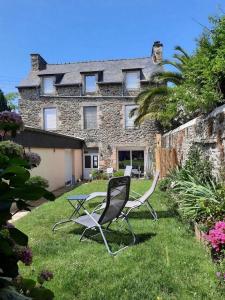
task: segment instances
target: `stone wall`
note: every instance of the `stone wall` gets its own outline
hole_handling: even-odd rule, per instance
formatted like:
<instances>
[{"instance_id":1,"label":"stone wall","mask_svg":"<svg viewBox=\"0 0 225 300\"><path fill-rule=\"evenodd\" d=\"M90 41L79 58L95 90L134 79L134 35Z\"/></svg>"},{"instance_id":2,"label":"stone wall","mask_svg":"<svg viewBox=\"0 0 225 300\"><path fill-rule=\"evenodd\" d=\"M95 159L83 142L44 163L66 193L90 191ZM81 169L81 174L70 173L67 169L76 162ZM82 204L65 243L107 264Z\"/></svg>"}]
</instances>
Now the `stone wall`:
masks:
<instances>
[{"instance_id":1,"label":"stone wall","mask_svg":"<svg viewBox=\"0 0 225 300\"><path fill-rule=\"evenodd\" d=\"M199 117L190 121L174 130L167 133L162 136L162 147L169 148L175 148L177 153L177 157L180 164L182 165L185 161L190 148L192 144L198 145L203 151L205 155L209 158L213 165L214 175L219 176L224 166L225 156L224 152L225 142L225 105L219 107L212 112L208 115L204 117Z\"/></svg>"},{"instance_id":2,"label":"stone wall","mask_svg":"<svg viewBox=\"0 0 225 300\"><path fill-rule=\"evenodd\" d=\"M93 148L99 147L100 163L103 167L112 166L116 169L116 148L124 146L128 146L136 148L140 147L144 149L146 153L153 150L155 146L155 135L159 130L156 121L147 121L138 128L132 129L126 129L124 115L125 105L134 104L134 98L130 97L122 97L116 95L118 86L114 85L111 86L103 85L105 89L105 93L111 95L111 97L104 96L100 97L91 96L87 97L71 96L72 88L75 93L75 88L69 87L63 92L67 95L47 96L39 96L37 89L21 89L20 94L21 98L20 103L20 112L26 125L38 128L43 128L43 109L47 107L56 107L57 111L57 128L56 132L84 139L88 147ZM98 129L83 129L83 106L97 106L98 118Z\"/></svg>"}]
</instances>

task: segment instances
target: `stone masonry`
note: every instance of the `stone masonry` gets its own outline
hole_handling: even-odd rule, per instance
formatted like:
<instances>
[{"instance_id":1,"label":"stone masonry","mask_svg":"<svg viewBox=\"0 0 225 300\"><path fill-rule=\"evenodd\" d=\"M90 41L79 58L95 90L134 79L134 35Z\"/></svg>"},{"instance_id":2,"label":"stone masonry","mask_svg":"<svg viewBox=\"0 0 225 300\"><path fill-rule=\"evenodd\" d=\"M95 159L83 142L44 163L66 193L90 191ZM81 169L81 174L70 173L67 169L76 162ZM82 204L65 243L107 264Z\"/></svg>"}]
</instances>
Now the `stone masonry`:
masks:
<instances>
[{"instance_id":1,"label":"stone masonry","mask_svg":"<svg viewBox=\"0 0 225 300\"><path fill-rule=\"evenodd\" d=\"M224 176L223 174L225 170L225 154L224 150L225 146L225 104L213 110L209 115L200 117L192 120L174 130L167 133L162 136L162 147L169 148L175 148L176 150L178 161L181 165L184 163L187 157L189 150L192 145L198 145L203 151L206 157L212 162L214 175L217 177Z\"/></svg>"},{"instance_id":2,"label":"stone masonry","mask_svg":"<svg viewBox=\"0 0 225 300\"><path fill-rule=\"evenodd\" d=\"M138 93L149 87L153 73L161 71L160 63L162 59L162 44L159 42L155 42L152 48L151 56L142 58L103 61L81 62L65 64L49 64L38 54L31 54L31 71L18 87L20 98L19 109L26 126L38 128L43 128L44 124L43 119L43 112L44 108L56 108L57 120L57 127L56 132L84 139L88 149L98 149L100 163L100 167L105 168L111 166L116 170L118 166L117 157L117 152L121 147L143 150L146 158L149 153L154 153L155 143L155 134L159 132L159 128L157 122L153 121L146 121L140 127L129 129L125 129L125 105L129 105L134 104L134 100ZM86 106L97 106L97 129L84 129L83 123L83 108ZM140 72L140 88L135 90L125 90L125 72L136 71ZM97 74L96 91L93 95L83 93L84 85L84 74ZM55 88L55 92L50 95L43 94L43 88L42 83L43 76L47 77L54 76L55 80L54 84Z\"/></svg>"}]
</instances>

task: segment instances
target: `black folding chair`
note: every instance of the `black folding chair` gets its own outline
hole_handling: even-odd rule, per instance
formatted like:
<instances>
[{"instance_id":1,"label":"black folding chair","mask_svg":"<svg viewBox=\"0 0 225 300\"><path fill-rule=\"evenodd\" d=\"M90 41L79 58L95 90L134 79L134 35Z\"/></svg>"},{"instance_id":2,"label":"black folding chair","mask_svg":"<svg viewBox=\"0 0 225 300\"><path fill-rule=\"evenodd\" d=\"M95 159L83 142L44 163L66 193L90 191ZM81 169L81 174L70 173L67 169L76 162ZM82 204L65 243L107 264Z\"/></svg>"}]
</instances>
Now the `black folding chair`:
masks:
<instances>
[{"instance_id":1,"label":"black folding chair","mask_svg":"<svg viewBox=\"0 0 225 300\"><path fill-rule=\"evenodd\" d=\"M102 237L107 250L110 255L115 255L122 250L128 247L128 246L119 249L118 251L112 252L107 241L104 231L109 229L110 224L117 220L121 219L122 221L126 221L127 226L130 233L132 234L133 240L132 244L135 244L135 236L126 214L122 212L129 198L130 180L130 176L125 176L121 177L116 177L109 180L107 192L106 203L105 207L101 214L94 213L90 213L84 209L85 215L79 217L73 220L73 221L86 227L81 236L80 241L85 237L85 234L88 229L98 229L99 233L89 236L90 237L96 236L97 234L101 234ZM104 229L103 225L106 227Z\"/></svg>"}]
</instances>

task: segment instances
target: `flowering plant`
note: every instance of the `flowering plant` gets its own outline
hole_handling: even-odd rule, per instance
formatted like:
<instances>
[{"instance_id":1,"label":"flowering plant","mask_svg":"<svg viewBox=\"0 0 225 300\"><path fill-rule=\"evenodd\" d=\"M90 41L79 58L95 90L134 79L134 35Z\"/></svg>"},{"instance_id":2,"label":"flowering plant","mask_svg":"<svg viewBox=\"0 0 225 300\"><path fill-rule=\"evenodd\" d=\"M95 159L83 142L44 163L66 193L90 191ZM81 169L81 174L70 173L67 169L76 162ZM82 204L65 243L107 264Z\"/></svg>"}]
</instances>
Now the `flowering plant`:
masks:
<instances>
[{"instance_id":1,"label":"flowering plant","mask_svg":"<svg viewBox=\"0 0 225 300\"><path fill-rule=\"evenodd\" d=\"M213 249L215 249L216 252L220 252L223 250L225 250L225 221L218 221L211 230L209 230L208 234L205 234L205 238L211 245Z\"/></svg>"},{"instance_id":2,"label":"flowering plant","mask_svg":"<svg viewBox=\"0 0 225 300\"><path fill-rule=\"evenodd\" d=\"M12 217L12 212L11 208L13 204L17 212L23 210L30 210L31 202L39 199L43 197L47 200L53 201L56 197L37 182L31 181L29 183L30 175L29 170L40 163L40 155L32 154L25 158L23 148L18 144L8 141L0 141L0 230L0 299L29 299L42 300L46 299L50 300L54 298L53 292L45 287L41 283L28 278L23 278L19 272L19 261L23 262L26 266L30 266L32 262L32 252L28 245L28 236L10 223L9 221ZM21 118L18 114L9 112L0 113L0 132L4 131L3 138L7 130L15 133L22 128L23 123ZM52 277L51 273L44 271L41 278L45 281L49 281Z\"/></svg>"},{"instance_id":3,"label":"flowering plant","mask_svg":"<svg viewBox=\"0 0 225 300\"><path fill-rule=\"evenodd\" d=\"M36 167L40 164L41 160L41 157L36 153L30 152L26 152L24 155L24 157L28 162L31 168Z\"/></svg>"},{"instance_id":4,"label":"flowering plant","mask_svg":"<svg viewBox=\"0 0 225 300\"><path fill-rule=\"evenodd\" d=\"M4 112L0 112L0 128L3 132L4 134L11 131L12 135L15 136L17 131L22 130L24 126L24 124L21 117L18 113L9 111L2 111Z\"/></svg>"}]
</instances>

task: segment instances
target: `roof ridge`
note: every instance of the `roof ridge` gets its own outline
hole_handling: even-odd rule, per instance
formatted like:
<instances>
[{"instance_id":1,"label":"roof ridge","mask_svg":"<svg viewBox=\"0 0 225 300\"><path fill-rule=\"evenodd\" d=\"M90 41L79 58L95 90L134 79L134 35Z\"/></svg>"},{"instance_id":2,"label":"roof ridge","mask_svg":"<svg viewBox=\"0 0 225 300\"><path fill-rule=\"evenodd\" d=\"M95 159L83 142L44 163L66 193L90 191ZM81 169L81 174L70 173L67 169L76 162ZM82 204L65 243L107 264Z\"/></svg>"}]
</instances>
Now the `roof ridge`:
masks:
<instances>
[{"instance_id":1,"label":"roof ridge","mask_svg":"<svg viewBox=\"0 0 225 300\"><path fill-rule=\"evenodd\" d=\"M66 65L73 64L84 63L99 62L116 61L129 60L133 60L144 59L151 58L151 56L146 56L144 57L128 58L123 58L113 59L97 60L91 60L81 61L73 62L57 63L47 63L47 65Z\"/></svg>"}]
</instances>

